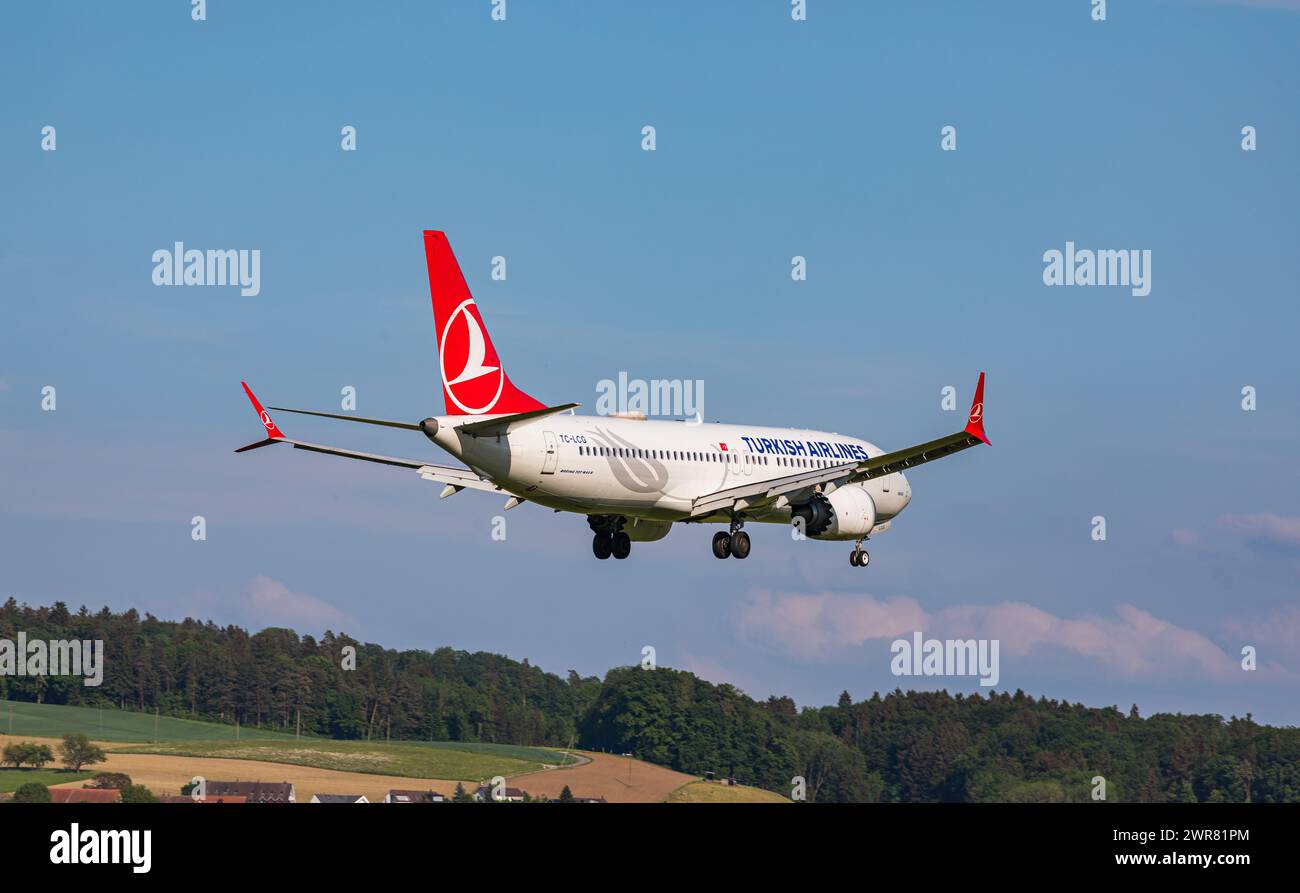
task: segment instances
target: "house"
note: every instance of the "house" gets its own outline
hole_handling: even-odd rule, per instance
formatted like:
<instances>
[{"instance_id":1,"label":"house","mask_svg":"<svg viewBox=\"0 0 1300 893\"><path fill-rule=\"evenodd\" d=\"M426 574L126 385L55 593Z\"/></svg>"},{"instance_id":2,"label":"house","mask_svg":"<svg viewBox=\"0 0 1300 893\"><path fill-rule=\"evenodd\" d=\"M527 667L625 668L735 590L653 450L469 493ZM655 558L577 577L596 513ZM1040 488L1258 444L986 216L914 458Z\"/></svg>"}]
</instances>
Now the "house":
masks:
<instances>
[{"instance_id":1,"label":"house","mask_svg":"<svg viewBox=\"0 0 1300 893\"><path fill-rule=\"evenodd\" d=\"M160 798L160 803L247 803L247 797L238 795L209 796L205 799L196 801L193 797L185 795L171 795Z\"/></svg>"},{"instance_id":2,"label":"house","mask_svg":"<svg viewBox=\"0 0 1300 893\"><path fill-rule=\"evenodd\" d=\"M341 794L317 793L312 796L310 803L369 803L368 799L363 795Z\"/></svg>"},{"instance_id":3,"label":"house","mask_svg":"<svg viewBox=\"0 0 1300 893\"><path fill-rule=\"evenodd\" d=\"M498 796L494 796L492 787L488 785L480 785L473 795L474 799L479 802L522 802L527 795L522 789L511 787L502 787Z\"/></svg>"},{"instance_id":4,"label":"house","mask_svg":"<svg viewBox=\"0 0 1300 893\"><path fill-rule=\"evenodd\" d=\"M232 796L242 796L250 803L295 803L296 799L294 786L289 782L229 781L206 780L204 792L206 798L224 798Z\"/></svg>"},{"instance_id":5,"label":"house","mask_svg":"<svg viewBox=\"0 0 1300 893\"><path fill-rule=\"evenodd\" d=\"M443 794L430 790L425 791L392 789L386 794L382 803L418 803L449 802Z\"/></svg>"},{"instance_id":6,"label":"house","mask_svg":"<svg viewBox=\"0 0 1300 893\"><path fill-rule=\"evenodd\" d=\"M116 789L60 788L49 788L52 803L118 803L121 799L121 791Z\"/></svg>"}]
</instances>

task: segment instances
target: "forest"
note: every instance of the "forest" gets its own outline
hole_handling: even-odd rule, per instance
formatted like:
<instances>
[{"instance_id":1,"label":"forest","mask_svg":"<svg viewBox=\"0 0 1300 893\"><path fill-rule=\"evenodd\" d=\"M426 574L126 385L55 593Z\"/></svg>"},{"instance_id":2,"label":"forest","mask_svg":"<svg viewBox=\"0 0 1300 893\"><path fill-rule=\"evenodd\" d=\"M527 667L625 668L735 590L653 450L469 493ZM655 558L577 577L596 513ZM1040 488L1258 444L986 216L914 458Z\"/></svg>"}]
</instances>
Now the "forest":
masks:
<instances>
[{"instance_id":1,"label":"forest","mask_svg":"<svg viewBox=\"0 0 1300 893\"><path fill-rule=\"evenodd\" d=\"M692 774L713 773L790 796L801 788L807 800L825 802L1082 802L1096 799L1102 784L1107 802L1300 802L1300 729L1268 727L1245 718L1178 714L1139 715L1138 708L1094 707L1009 692L977 694L897 690L856 701L845 691L835 705L798 707L788 696L754 700L735 687L667 668L619 667L600 678L546 672L524 660L451 649L397 651L327 631L319 640L277 627L256 632L197 620L166 621L138 612L19 606L12 598L0 606L0 639L101 640L104 644L103 684L86 687L80 677L0 676L0 697L14 700L127 709L341 739L459 741L576 747L624 753Z\"/></svg>"}]
</instances>

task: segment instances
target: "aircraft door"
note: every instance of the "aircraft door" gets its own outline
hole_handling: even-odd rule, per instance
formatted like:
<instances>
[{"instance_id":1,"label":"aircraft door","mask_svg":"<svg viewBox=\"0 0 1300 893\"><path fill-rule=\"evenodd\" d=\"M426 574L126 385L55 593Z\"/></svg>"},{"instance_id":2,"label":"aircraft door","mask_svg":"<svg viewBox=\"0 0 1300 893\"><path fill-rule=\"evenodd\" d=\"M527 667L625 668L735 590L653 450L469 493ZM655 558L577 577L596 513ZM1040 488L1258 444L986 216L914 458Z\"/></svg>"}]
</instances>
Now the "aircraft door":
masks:
<instances>
[{"instance_id":1,"label":"aircraft door","mask_svg":"<svg viewBox=\"0 0 1300 893\"><path fill-rule=\"evenodd\" d=\"M556 435L550 431L543 431L544 443L544 459L541 471L542 474L554 474L558 461L558 445Z\"/></svg>"}]
</instances>

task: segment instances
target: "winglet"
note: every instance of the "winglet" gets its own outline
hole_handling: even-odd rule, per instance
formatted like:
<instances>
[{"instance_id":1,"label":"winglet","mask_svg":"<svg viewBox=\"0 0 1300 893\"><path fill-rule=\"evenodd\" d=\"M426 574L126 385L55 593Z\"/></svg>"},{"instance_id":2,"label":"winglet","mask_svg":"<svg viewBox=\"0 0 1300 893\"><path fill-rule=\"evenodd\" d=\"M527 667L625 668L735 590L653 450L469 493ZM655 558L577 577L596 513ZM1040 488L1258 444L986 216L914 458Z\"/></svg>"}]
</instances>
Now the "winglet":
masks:
<instances>
[{"instance_id":1,"label":"winglet","mask_svg":"<svg viewBox=\"0 0 1300 893\"><path fill-rule=\"evenodd\" d=\"M985 373L981 371L975 392L965 432L986 444L990 444L983 428L984 393Z\"/></svg>"},{"instance_id":2,"label":"winglet","mask_svg":"<svg viewBox=\"0 0 1300 893\"><path fill-rule=\"evenodd\" d=\"M265 427L271 439L282 439L285 435L280 431L267 412L246 383L241 381L242 386L259 417L262 423Z\"/></svg>"}]
</instances>

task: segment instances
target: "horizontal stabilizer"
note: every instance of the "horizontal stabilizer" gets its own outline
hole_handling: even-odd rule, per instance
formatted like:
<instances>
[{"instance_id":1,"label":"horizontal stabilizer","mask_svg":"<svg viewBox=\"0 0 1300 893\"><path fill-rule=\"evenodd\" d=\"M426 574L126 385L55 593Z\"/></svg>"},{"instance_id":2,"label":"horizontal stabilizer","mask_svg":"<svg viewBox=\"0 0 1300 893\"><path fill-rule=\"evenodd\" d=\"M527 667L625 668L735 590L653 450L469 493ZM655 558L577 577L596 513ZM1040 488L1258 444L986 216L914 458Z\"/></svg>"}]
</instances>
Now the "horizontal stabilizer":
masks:
<instances>
[{"instance_id":1,"label":"horizontal stabilizer","mask_svg":"<svg viewBox=\"0 0 1300 893\"><path fill-rule=\"evenodd\" d=\"M268 438L236 449L235 452L240 453L263 447L283 441L279 438Z\"/></svg>"},{"instance_id":2,"label":"horizontal stabilizer","mask_svg":"<svg viewBox=\"0 0 1300 893\"><path fill-rule=\"evenodd\" d=\"M516 428L545 417L575 409L582 404L576 403L569 403L556 406L489 418L456 426L455 430L477 437L486 436L497 436L505 434Z\"/></svg>"},{"instance_id":3,"label":"horizontal stabilizer","mask_svg":"<svg viewBox=\"0 0 1300 893\"><path fill-rule=\"evenodd\" d=\"M274 410L363 423L388 427L421 431L420 424L414 423L361 417L353 415L330 413L318 411L313 411L274 406L269 408Z\"/></svg>"}]
</instances>

